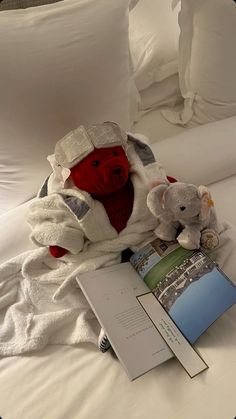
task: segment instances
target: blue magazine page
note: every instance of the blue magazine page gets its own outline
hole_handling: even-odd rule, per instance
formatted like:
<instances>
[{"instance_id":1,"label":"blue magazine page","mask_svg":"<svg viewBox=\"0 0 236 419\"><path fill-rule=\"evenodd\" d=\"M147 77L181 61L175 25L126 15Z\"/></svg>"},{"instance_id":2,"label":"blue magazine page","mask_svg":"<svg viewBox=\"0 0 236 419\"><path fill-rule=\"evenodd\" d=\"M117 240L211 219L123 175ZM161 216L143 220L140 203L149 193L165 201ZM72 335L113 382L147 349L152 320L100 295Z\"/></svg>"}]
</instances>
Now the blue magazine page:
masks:
<instances>
[{"instance_id":1,"label":"blue magazine page","mask_svg":"<svg viewBox=\"0 0 236 419\"><path fill-rule=\"evenodd\" d=\"M178 242L166 242L156 239L136 253L131 257L130 262L135 269L175 323L179 329L190 343L194 343L201 334L220 316L236 302L236 287L207 255L201 250L187 250L179 246Z\"/></svg>"}]
</instances>

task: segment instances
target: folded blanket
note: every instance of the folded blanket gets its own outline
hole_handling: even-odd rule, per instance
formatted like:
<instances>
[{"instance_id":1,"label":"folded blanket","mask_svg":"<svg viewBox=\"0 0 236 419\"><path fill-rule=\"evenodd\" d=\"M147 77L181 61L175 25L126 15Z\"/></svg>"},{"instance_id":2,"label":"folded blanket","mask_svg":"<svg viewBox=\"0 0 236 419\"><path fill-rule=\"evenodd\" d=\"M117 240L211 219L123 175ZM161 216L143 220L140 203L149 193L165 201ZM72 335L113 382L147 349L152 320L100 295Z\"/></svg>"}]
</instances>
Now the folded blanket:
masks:
<instances>
[{"instance_id":1,"label":"folded blanket","mask_svg":"<svg viewBox=\"0 0 236 419\"><path fill-rule=\"evenodd\" d=\"M76 275L87 270L92 270L120 262L120 251L109 251L104 246L104 249L88 249L90 258L83 260L83 255L69 255L62 260L54 259L50 256L46 247L24 253L0 266L0 356L8 356L22 354L28 351L37 351L49 344L64 344L73 345L83 342L90 342L97 345L100 330L100 326L75 280ZM236 228L224 222L220 237L220 247L211 254L223 270L236 282L235 263L236 241Z\"/></svg>"}]
</instances>

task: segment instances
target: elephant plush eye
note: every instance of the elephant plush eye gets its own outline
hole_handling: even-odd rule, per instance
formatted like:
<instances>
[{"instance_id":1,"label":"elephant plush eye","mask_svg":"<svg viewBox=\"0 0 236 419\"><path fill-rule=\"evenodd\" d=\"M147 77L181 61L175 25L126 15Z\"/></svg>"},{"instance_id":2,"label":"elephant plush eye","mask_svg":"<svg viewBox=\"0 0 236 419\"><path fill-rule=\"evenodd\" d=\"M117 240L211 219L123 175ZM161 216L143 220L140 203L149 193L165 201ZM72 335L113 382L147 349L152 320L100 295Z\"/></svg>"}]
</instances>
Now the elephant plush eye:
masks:
<instances>
[{"instance_id":1,"label":"elephant plush eye","mask_svg":"<svg viewBox=\"0 0 236 419\"><path fill-rule=\"evenodd\" d=\"M92 164L93 164L94 167L98 167L100 165L100 161L98 160L94 160Z\"/></svg>"},{"instance_id":2,"label":"elephant plush eye","mask_svg":"<svg viewBox=\"0 0 236 419\"><path fill-rule=\"evenodd\" d=\"M185 206L181 206L180 209L182 211L183 211L187 208Z\"/></svg>"}]
</instances>

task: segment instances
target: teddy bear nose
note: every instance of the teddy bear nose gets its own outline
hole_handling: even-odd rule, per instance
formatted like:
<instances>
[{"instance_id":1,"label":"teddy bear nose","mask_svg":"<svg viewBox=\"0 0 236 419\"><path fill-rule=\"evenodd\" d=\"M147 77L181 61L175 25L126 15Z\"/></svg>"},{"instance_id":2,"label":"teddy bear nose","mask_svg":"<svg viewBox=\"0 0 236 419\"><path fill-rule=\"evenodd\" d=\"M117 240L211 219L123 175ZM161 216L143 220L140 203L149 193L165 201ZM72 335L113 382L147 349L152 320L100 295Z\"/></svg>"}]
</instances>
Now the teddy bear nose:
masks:
<instances>
[{"instance_id":1,"label":"teddy bear nose","mask_svg":"<svg viewBox=\"0 0 236 419\"><path fill-rule=\"evenodd\" d=\"M180 209L182 211L183 211L187 208L185 206L181 206Z\"/></svg>"},{"instance_id":2,"label":"teddy bear nose","mask_svg":"<svg viewBox=\"0 0 236 419\"><path fill-rule=\"evenodd\" d=\"M114 174L119 175L121 172L121 167L117 167L113 172Z\"/></svg>"}]
</instances>

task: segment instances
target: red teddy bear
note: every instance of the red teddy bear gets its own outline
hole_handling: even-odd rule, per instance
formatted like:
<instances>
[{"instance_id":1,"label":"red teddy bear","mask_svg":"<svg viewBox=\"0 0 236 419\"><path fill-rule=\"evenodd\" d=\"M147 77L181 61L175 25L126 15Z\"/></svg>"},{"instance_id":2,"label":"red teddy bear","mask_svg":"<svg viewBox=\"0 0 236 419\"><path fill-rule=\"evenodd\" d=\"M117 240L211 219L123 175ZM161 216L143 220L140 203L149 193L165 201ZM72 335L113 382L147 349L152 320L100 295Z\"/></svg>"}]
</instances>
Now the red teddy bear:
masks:
<instances>
[{"instance_id":1,"label":"red teddy bear","mask_svg":"<svg viewBox=\"0 0 236 419\"><path fill-rule=\"evenodd\" d=\"M58 165L70 170L69 180L73 184L69 187L76 187L80 190L89 193L93 199L100 201L105 209L111 225L115 228L118 233L125 228L133 209L134 195L134 189L130 173L130 165L126 153L128 136L115 124L111 122L106 122L88 127L80 126L58 142L55 149L55 158ZM147 158L150 163L155 161L154 157L148 146L136 139L132 139L139 148L140 158L143 164L147 164ZM67 253L67 250L58 246L50 246L49 249L52 256L56 257L60 257ZM171 183L176 180L173 178L168 178Z\"/></svg>"},{"instance_id":2,"label":"red teddy bear","mask_svg":"<svg viewBox=\"0 0 236 419\"><path fill-rule=\"evenodd\" d=\"M114 147L95 149L80 162L70 169L71 173L70 177L76 187L87 192L95 199L100 201L104 206L111 224L119 232L125 227L133 209L133 199L134 195L133 186L129 174L129 162L122 146L116 146ZM52 256L57 257L62 257L68 251L57 246L50 246L49 249Z\"/></svg>"}]
</instances>

